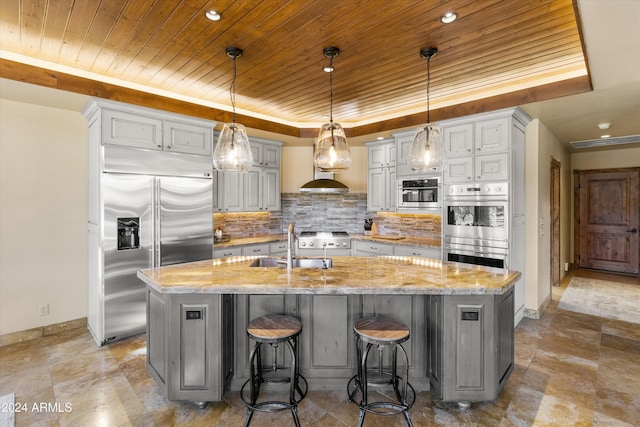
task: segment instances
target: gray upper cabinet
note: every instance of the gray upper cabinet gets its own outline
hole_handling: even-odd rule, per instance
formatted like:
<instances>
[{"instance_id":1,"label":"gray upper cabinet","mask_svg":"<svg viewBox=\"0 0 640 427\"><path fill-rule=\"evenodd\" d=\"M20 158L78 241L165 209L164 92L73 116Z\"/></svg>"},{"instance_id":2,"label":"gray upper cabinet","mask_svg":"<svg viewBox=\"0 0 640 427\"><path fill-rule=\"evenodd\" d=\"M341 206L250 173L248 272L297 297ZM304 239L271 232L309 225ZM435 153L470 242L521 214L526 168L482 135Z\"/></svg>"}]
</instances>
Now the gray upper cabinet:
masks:
<instances>
[{"instance_id":1,"label":"gray upper cabinet","mask_svg":"<svg viewBox=\"0 0 640 427\"><path fill-rule=\"evenodd\" d=\"M214 122L128 105L110 101L98 100L95 105L102 107L102 144L117 145L135 148L170 151L179 153L211 156Z\"/></svg>"},{"instance_id":2,"label":"gray upper cabinet","mask_svg":"<svg viewBox=\"0 0 640 427\"><path fill-rule=\"evenodd\" d=\"M368 146L368 170L367 193L367 211L387 211L396 212L397 177L396 179L396 145L395 140L384 140L364 144Z\"/></svg>"},{"instance_id":3,"label":"gray upper cabinet","mask_svg":"<svg viewBox=\"0 0 640 427\"><path fill-rule=\"evenodd\" d=\"M403 177L419 175L424 175L425 171L414 171L408 164L408 159L416 130L399 133L393 133L396 143L397 155L396 168L398 177Z\"/></svg>"},{"instance_id":4,"label":"gray upper cabinet","mask_svg":"<svg viewBox=\"0 0 640 427\"><path fill-rule=\"evenodd\" d=\"M163 123L163 145L165 149L188 154L205 155L212 155L212 128L204 126L181 122L165 120Z\"/></svg>"},{"instance_id":5,"label":"gray upper cabinet","mask_svg":"<svg viewBox=\"0 0 640 427\"><path fill-rule=\"evenodd\" d=\"M282 142L250 138L251 149L253 158L253 165L246 173L230 172L218 173L217 205L213 208L217 212L246 212L277 211L281 210L280 161Z\"/></svg>"},{"instance_id":6,"label":"gray upper cabinet","mask_svg":"<svg viewBox=\"0 0 640 427\"><path fill-rule=\"evenodd\" d=\"M513 157L523 155L521 151L512 148L514 144L524 140L524 128L529 120L519 109L506 109L484 114L449 120L439 123L442 128L443 142L446 159L444 171L444 184L479 182L511 181L513 167L519 161Z\"/></svg>"}]
</instances>

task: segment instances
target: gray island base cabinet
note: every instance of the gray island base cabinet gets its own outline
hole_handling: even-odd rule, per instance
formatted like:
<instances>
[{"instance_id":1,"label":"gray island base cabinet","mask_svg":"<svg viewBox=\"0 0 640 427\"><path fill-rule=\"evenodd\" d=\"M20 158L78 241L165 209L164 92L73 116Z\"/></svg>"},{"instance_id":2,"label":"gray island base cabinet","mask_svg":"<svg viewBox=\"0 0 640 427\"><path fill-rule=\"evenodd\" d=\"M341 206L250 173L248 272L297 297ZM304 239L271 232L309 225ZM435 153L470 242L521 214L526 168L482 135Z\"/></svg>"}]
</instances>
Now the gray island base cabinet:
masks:
<instances>
[{"instance_id":1,"label":"gray island base cabinet","mask_svg":"<svg viewBox=\"0 0 640 427\"><path fill-rule=\"evenodd\" d=\"M495 401L502 390L514 368L514 292L512 288L506 294L486 296L480 295L450 296L430 295L427 305L427 343L428 353L427 372L434 396L439 399L449 402Z\"/></svg>"},{"instance_id":2,"label":"gray island base cabinet","mask_svg":"<svg viewBox=\"0 0 640 427\"><path fill-rule=\"evenodd\" d=\"M404 344L410 363L410 381L417 391L433 390L433 397L446 402L457 402L464 407L471 402L496 400L514 368L514 350L513 283L521 276L518 272L442 262L435 266L425 257L336 257L330 270L300 269L287 273L286 269L252 268L247 264L256 257L221 260L209 260L139 271L137 276L146 283L147 303L147 370L158 384L161 392L170 400L192 401L202 405L206 402L220 401L227 390L238 391L249 376L248 362L251 346L246 333L247 324L253 319L268 313L285 313L298 317L303 325L299 348L301 374L305 376L311 390L346 390L346 384L356 371L354 325L359 318L371 315L385 315L404 323L410 328L411 338ZM288 366L288 356L278 349L277 362ZM265 352L262 363L268 366L272 361L271 352ZM390 360L384 359L383 366L390 366ZM370 357L373 367L378 361Z\"/></svg>"},{"instance_id":3,"label":"gray island base cabinet","mask_svg":"<svg viewBox=\"0 0 640 427\"><path fill-rule=\"evenodd\" d=\"M210 401L220 401L233 376L234 340L233 330L234 320L234 295L220 294L199 295L195 294L163 294L147 287L147 352L146 361L147 371L157 383L162 394L170 400L191 401L196 402L201 406Z\"/></svg>"}]
</instances>

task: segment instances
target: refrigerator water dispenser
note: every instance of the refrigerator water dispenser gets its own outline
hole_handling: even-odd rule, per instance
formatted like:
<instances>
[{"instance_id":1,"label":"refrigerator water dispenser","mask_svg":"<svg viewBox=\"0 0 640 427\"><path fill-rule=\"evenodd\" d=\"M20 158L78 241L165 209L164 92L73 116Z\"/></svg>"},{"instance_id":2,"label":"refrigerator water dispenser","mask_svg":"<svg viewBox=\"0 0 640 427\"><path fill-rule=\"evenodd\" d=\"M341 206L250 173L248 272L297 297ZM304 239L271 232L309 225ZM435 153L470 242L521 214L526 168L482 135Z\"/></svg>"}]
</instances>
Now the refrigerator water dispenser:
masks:
<instances>
[{"instance_id":1,"label":"refrigerator water dispenser","mask_svg":"<svg viewBox=\"0 0 640 427\"><path fill-rule=\"evenodd\" d=\"M118 237L117 250L121 250L138 249L140 246L140 239L139 235L140 225L140 217L126 217L124 218L117 218Z\"/></svg>"}]
</instances>

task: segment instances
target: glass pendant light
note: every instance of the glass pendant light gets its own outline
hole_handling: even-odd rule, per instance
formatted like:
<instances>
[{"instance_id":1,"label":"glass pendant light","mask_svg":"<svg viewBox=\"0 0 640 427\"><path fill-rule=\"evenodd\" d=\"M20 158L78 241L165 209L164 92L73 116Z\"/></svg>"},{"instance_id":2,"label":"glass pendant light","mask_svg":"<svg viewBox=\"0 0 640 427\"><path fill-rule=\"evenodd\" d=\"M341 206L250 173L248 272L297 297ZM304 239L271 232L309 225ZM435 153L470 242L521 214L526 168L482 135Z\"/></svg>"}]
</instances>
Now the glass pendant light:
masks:
<instances>
[{"instance_id":1,"label":"glass pendant light","mask_svg":"<svg viewBox=\"0 0 640 427\"><path fill-rule=\"evenodd\" d=\"M219 171L225 171L246 172L252 165L253 159L248 137L244 125L236 123L235 98L236 68L236 59L242 55L243 51L236 47L227 47L225 50L227 55L233 59L233 77L230 89L230 94L233 111L232 122L224 124L213 153L213 165Z\"/></svg>"},{"instance_id":2,"label":"glass pendant light","mask_svg":"<svg viewBox=\"0 0 640 427\"><path fill-rule=\"evenodd\" d=\"M425 48L420 52L420 56L427 59L427 122L425 126L420 127L416 130L407 161L412 170L421 171L439 172L442 168L443 164L443 148L441 132L439 127L430 123L430 113L429 109L430 95L430 60L437 52L437 48Z\"/></svg>"},{"instance_id":3,"label":"glass pendant light","mask_svg":"<svg viewBox=\"0 0 640 427\"><path fill-rule=\"evenodd\" d=\"M325 71L330 73L330 119L328 123L323 124L320 130L318 138L315 144L314 155L314 164L317 170L323 172L341 172L347 170L351 164L351 154L347 142L345 133L341 125L333 122L332 107L333 109L333 90L332 86L333 76L333 58L339 55L340 51L337 47L328 47L323 50L323 55L329 59L329 67L324 68Z\"/></svg>"}]
</instances>

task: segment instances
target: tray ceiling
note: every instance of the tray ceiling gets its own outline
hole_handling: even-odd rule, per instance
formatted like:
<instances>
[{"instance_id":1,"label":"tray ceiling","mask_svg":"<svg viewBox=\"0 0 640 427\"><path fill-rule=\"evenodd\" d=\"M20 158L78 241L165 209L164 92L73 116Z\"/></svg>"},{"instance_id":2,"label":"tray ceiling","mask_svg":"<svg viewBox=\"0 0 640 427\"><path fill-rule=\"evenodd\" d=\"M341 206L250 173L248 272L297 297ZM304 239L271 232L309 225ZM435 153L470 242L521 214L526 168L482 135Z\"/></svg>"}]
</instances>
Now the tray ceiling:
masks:
<instances>
[{"instance_id":1,"label":"tray ceiling","mask_svg":"<svg viewBox=\"0 0 640 427\"><path fill-rule=\"evenodd\" d=\"M241 116L257 119L246 125L270 130L269 122L297 128L315 128L328 119L329 106L329 76L321 70L328 62L321 50L330 45L340 47L341 53L334 61L334 119L347 127L369 130L413 125L426 120L426 61L418 55L423 47L438 47L439 53L431 59L431 98L432 120L525 103L591 90L577 19L572 0L521 0L516 3L497 0L407 1L370 0L364 1L252 1L74 0L3 0L0 18L0 47L4 62L0 76L118 100L119 86L211 108L210 114L199 108L194 114L229 121L232 60L225 55L225 47L232 45L244 49L244 55L237 60L236 106ZM82 77L66 88L35 73L34 68ZM460 17L452 24L442 24L439 19L446 11L456 11ZM205 12L213 7L223 15L219 22L206 20Z\"/></svg>"}]
</instances>

